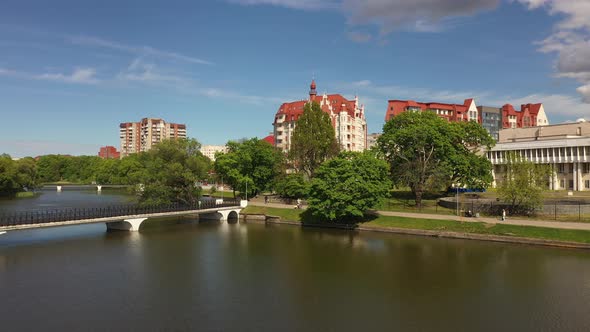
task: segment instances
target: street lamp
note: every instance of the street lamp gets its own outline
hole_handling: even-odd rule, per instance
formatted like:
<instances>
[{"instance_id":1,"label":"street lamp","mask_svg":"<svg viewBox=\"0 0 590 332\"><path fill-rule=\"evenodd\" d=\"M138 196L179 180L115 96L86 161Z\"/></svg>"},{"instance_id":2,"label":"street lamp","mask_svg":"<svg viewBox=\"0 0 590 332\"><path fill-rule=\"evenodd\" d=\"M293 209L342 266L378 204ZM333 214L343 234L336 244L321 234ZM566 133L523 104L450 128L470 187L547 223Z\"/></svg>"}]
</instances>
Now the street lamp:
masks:
<instances>
[{"instance_id":1,"label":"street lamp","mask_svg":"<svg viewBox=\"0 0 590 332\"><path fill-rule=\"evenodd\" d=\"M457 185L456 190L456 198L457 214L459 217L459 188Z\"/></svg>"}]
</instances>

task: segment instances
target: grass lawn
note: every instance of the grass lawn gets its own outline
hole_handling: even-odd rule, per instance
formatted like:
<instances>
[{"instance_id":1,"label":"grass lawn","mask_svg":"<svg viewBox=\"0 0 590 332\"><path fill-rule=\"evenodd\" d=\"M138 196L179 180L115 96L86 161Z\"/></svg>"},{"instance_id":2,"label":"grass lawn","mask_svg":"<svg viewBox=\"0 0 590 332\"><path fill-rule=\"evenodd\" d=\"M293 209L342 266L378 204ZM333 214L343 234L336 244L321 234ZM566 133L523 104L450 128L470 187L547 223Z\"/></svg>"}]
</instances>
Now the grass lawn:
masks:
<instances>
[{"instance_id":1,"label":"grass lawn","mask_svg":"<svg viewBox=\"0 0 590 332\"><path fill-rule=\"evenodd\" d=\"M495 235L534 238L563 241L590 243L590 231L547 228L500 224L490 224L478 222L463 222L448 220L439 220L412 218L381 216L374 220L361 225L364 227L386 227L427 230L443 231Z\"/></svg>"},{"instance_id":2,"label":"grass lawn","mask_svg":"<svg viewBox=\"0 0 590 332\"><path fill-rule=\"evenodd\" d=\"M20 192L16 193L15 198L30 198L35 197L41 194L39 193L38 193L27 191L29 192Z\"/></svg>"},{"instance_id":3,"label":"grass lawn","mask_svg":"<svg viewBox=\"0 0 590 332\"><path fill-rule=\"evenodd\" d=\"M293 209L275 208L263 206L254 206L250 205L245 208L241 213L252 214L261 214L281 217L281 219L288 221L292 221L301 222L302 218L301 214L302 210L297 209Z\"/></svg>"},{"instance_id":4,"label":"grass lawn","mask_svg":"<svg viewBox=\"0 0 590 332\"><path fill-rule=\"evenodd\" d=\"M212 195L210 195L211 197L224 198L234 198L233 193L232 191L217 191ZM205 195L209 195L209 191L208 190L204 190L203 193ZM239 193L240 192L236 191L236 198L239 198Z\"/></svg>"},{"instance_id":5,"label":"grass lawn","mask_svg":"<svg viewBox=\"0 0 590 332\"><path fill-rule=\"evenodd\" d=\"M532 238L585 243L590 243L590 231L557 229L549 228L523 226L500 224L490 224L478 222L463 222L448 220L437 220L417 218L410 218L386 216L380 216L373 220L358 225L365 227L384 227L425 230L495 235ZM301 214L302 210L274 208L258 206L248 206L242 213L263 214L277 216L284 220L301 222L302 218Z\"/></svg>"}]
</instances>

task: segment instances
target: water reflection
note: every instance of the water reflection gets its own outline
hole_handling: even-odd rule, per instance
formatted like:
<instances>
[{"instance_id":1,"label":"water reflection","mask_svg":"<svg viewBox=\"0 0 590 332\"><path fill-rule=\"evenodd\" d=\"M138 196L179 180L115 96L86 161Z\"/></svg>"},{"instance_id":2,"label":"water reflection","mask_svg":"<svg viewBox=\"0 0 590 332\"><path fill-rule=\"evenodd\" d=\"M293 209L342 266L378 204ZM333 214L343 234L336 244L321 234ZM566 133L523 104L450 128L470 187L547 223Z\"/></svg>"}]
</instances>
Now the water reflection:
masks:
<instances>
[{"instance_id":1,"label":"water reflection","mask_svg":"<svg viewBox=\"0 0 590 332\"><path fill-rule=\"evenodd\" d=\"M585 311L590 300L590 260L588 252L490 243L320 229L309 229L280 225L236 224L208 222L196 223L194 218L167 218L148 222L141 232L105 232L104 227L84 225L43 236L32 231L12 235L11 245L0 247L0 312L4 313L3 324L12 330L73 330L89 321L96 330L203 330L242 331L246 330L317 331L401 330L406 331L497 331L501 330L536 331L590 330L590 319Z\"/></svg>"}]
</instances>

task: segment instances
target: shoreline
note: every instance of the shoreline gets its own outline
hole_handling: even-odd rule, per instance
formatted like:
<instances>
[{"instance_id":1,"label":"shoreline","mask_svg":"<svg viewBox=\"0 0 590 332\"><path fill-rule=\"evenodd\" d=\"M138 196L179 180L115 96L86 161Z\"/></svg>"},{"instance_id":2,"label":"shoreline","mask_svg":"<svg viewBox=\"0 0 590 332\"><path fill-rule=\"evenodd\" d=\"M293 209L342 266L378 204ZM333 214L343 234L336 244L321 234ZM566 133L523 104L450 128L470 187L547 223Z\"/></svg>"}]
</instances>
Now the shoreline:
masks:
<instances>
[{"instance_id":1,"label":"shoreline","mask_svg":"<svg viewBox=\"0 0 590 332\"><path fill-rule=\"evenodd\" d=\"M590 250L590 244L586 243L523 237L483 234L462 232L427 230L406 228L358 225L354 226L334 224L313 224L287 220L282 220L282 218L277 216L245 213L247 214L240 214L241 218L240 222L280 225L284 225L304 227L314 227L319 228L349 230L365 232L377 232L403 235L420 236L440 238L469 240L529 245L560 248Z\"/></svg>"}]
</instances>

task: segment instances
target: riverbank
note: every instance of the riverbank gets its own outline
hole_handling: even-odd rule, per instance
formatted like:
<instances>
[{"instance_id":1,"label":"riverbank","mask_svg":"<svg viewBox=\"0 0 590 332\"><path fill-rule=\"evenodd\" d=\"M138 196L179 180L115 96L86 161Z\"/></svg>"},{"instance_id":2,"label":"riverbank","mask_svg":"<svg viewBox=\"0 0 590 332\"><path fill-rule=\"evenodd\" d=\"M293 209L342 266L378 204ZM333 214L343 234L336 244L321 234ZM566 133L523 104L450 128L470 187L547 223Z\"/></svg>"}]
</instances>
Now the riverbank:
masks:
<instances>
[{"instance_id":1,"label":"riverbank","mask_svg":"<svg viewBox=\"0 0 590 332\"><path fill-rule=\"evenodd\" d=\"M491 241L573 248L590 249L590 231L586 230L543 227L481 222L476 221L432 219L418 217L377 215L375 219L357 224L355 229L361 231L374 231L413 235ZM262 215L279 217L266 222L322 227L334 227L350 229L350 225L306 223L301 214L302 210L272 206L256 206L250 205L241 212L246 215Z\"/></svg>"}]
</instances>

